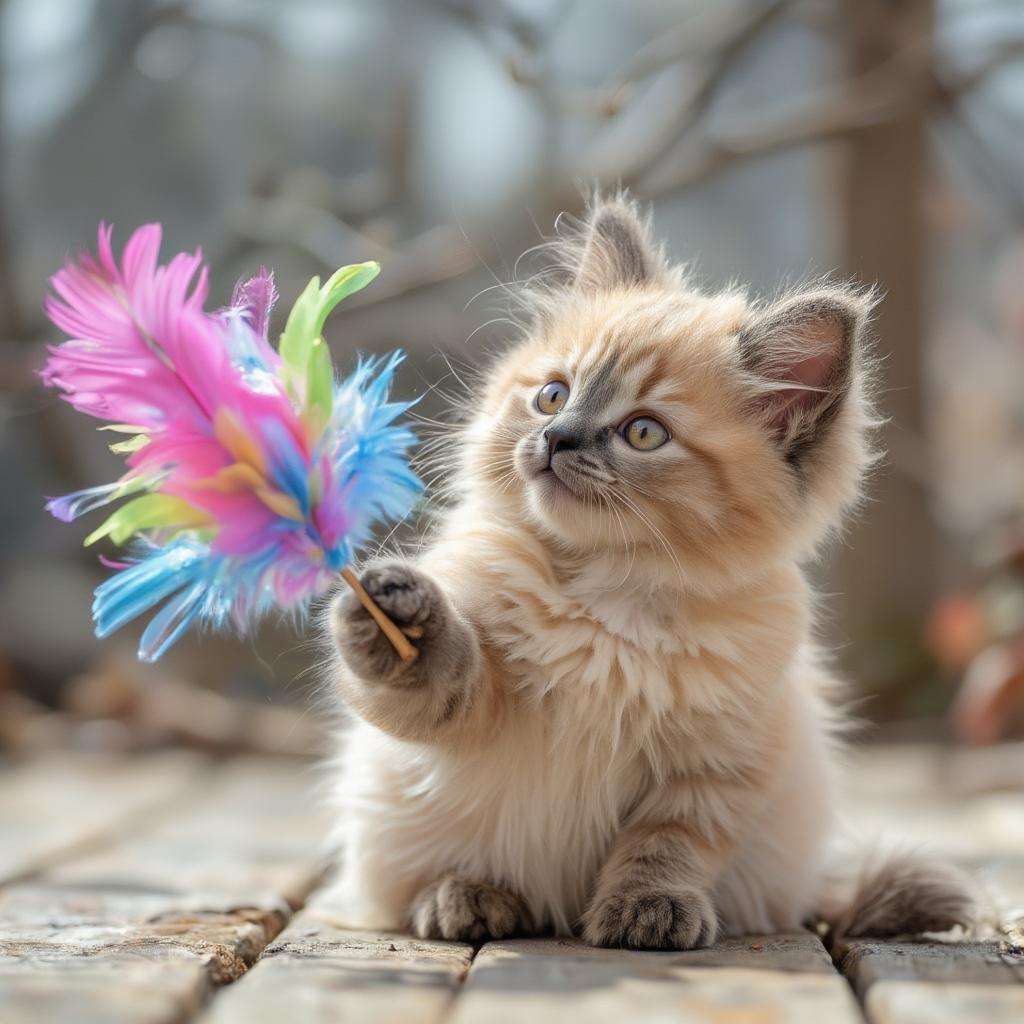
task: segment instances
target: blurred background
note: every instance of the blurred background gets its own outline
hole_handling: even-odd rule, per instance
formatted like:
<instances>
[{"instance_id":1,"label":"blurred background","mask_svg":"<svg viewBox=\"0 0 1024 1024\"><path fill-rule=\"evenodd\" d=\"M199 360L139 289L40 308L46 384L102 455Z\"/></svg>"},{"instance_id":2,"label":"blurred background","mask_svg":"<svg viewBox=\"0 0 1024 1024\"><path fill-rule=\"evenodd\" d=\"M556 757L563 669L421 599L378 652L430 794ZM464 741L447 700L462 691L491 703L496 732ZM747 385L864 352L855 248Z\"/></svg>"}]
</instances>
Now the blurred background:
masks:
<instances>
[{"instance_id":1,"label":"blurred background","mask_svg":"<svg viewBox=\"0 0 1024 1024\"><path fill-rule=\"evenodd\" d=\"M112 478L115 459L87 421L41 389L35 374L55 333L40 313L47 279L69 253L94 244L97 221L113 221L119 246L138 223L163 221L166 254L200 244L212 266L213 305L226 301L234 280L265 263L275 268L285 310L308 277L372 257L383 262L382 277L333 316L327 334L342 369L361 351L408 350L400 392L424 395L423 414L442 415L440 398L511 335L498 284L517 276L516 258L551 232L558 212L580 210L580 184L626 185L652 209L673 257L694 261L708 287L738 279L765 293L802 276L835 270L885 290L878 321L888 459L871 486L871 501L819 575L826 598L823 624L867 716L885 729L985 742L1019 732L1024 693L1024 6L1014 0L228 0L0 0L0 749L12 755L61 746L125 749L181 743L216 749L303 752L317 747L315 644L306 633L272 622L251 640L189 636L156 668L136 664L132 629L100 643L91 636L90 591L106 573L80 545L87 526L60 526L42 511L43 498Z\"/></svg>"}]
</instances>

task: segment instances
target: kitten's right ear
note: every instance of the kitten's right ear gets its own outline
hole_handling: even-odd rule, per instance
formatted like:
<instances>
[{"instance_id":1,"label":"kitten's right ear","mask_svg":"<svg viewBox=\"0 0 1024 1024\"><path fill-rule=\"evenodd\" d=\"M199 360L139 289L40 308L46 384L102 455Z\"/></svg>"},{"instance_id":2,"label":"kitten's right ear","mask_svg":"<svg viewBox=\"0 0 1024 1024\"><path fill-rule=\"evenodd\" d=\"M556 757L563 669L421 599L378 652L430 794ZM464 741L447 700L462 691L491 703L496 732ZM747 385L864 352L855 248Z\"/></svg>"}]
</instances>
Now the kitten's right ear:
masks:
<instances>
[{"instance_id":1,"label":"kitten's right ear","mask_svg":"<svg viewBox=\"0 0 1024 1024\"><path fill-rule=\"evenodd\" d=\"M573 286L580 291L597 291L645 284L656 280L664 271L663 255L651 239L648 223L639 213L634 203L620 196L612 199L596 199L592 204L583 225L578 261L573 274Z\"/></svg>"},{"instance_id":2,"label":"kitten's right ear","mask_svg":"<svg viewBox=\"0 0 1024 1024\"><path fill-rule=\"evenodd\" d=\"M860 366L860 340L875 301L874 295L843 286L828 285L795 293L757 312L739 336L740 355L746 369L753 375L758 391L757 410L789 462L798 464L822 441L856 385Z\"/></svg>"}]
</instances>

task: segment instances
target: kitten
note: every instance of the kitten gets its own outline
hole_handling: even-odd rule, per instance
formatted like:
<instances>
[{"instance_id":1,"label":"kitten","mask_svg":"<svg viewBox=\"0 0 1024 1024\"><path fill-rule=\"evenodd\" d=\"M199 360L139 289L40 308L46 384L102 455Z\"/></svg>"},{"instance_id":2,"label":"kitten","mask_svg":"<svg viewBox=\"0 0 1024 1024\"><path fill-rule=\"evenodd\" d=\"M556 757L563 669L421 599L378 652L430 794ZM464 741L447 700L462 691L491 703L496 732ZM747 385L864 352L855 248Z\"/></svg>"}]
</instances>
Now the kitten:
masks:
<instances>
[{"instance_id":1,"label":"kitten","mask_svg":"<svg viewBox=\"0 0 1024 1024\"><path fill-rule=\"evenodd\" d=\"M416 561L381 561L365 570L362 583L397 623L422 627L419 659L406 666L351 594L338 596L329 617L336 643L335 685L355 717L337 770L343 864L339 884L350 925L411 929L421 937L474 941L542 930L582 934L591 944L663 949L702 947L720 934L795 930L817 906L821 852L836 801L839 715L832 702L835 685L812 635L812 596L800 566L858 497L861 478L872 459L865 331L873 297L829 282L761 304L736 291L703 295L666 261L631 202L599 198L561 253L567 280L536 297L528 336L496 363L461 442L458 500ZM849 934L947 928L970 917L970 898L944 869L900 862L863 880L861 898L835 912Z\"/></svg>"}]
</instances>

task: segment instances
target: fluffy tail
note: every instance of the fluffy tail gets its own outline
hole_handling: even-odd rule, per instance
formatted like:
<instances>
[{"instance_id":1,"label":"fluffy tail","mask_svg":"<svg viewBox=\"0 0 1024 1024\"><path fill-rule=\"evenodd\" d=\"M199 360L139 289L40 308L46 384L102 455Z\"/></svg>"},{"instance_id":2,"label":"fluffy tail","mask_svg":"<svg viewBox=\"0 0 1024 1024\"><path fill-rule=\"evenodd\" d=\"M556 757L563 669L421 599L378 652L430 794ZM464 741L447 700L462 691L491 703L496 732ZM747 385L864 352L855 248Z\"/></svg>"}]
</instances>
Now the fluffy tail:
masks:
<instances>
[{"instance_id":1,"label":"fluffy tail","mask_svg":"<svg viewBox=\"0 0 1024 1024\"><path fill-rule=\"evenodd\" d=\"M975 924L978 912L971 882L964 874L949 864L918 855L894 854L883 860L867 864L847 892L822 914L833 938L886 937L948 931L957 926L968 928Z\"/></svg>"}]
</instances>

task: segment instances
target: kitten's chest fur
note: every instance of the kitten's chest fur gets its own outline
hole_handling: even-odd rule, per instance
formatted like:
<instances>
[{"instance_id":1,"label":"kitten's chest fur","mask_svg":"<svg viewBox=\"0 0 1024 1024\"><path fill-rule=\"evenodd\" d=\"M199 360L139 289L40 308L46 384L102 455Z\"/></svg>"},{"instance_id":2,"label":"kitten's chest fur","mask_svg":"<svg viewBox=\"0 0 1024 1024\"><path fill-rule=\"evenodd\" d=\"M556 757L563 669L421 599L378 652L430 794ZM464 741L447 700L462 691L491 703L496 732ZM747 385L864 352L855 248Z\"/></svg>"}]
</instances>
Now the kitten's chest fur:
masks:
<instances>
[{"instance_id":1,"label":"kitten's chest fur","mask_svg":"<svg viewBox=\"0 0 1024 1024\"><path fill-rule=\"evenodd\" d=\"M709 715L723 721L738 714L745 719L772 681L785 673L801 640L806 620L806 593L796 570L775 573L740 592L719 598L697 598L668 586L651 584L640 572L596 561L574 575L560 577L526 562L512 571L500 564L487 574L489 599L479 612L484 630L503 653L510 680L517 694L530 705L545 704L556 721L562 713L569 715L577 728L618 741L629 728L644 734L633 737L646 747L656 733L676 738L697 720L706 732Z\"/></svg>"}]
</instances>

